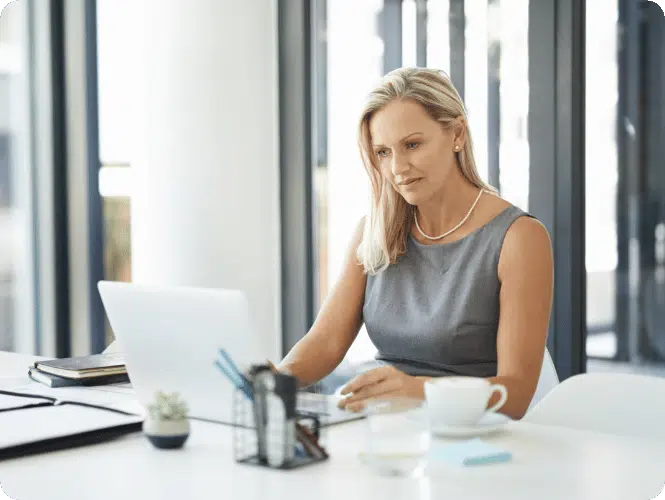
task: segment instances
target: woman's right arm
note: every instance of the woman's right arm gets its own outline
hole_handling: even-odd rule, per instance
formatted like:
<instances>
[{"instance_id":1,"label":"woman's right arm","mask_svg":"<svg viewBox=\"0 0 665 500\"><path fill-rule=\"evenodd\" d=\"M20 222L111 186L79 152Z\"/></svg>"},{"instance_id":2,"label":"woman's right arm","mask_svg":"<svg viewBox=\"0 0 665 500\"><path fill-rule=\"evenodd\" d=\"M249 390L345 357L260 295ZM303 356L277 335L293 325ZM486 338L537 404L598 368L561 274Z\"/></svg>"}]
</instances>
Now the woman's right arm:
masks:
<instances>
[{"instance_id":1,"label":"woman's right arm","mask_svg":"<svg viewBox=\"0 0 665 500\"><path fill-rule=\"evenodd\" d=\"M362 315L366 278L362 266L359 262L356 253L362 237L364 224L364 218L358 225L348 248L340 277L324 302L311 329L290 351L276 369L291 374L299 379L301 385L306 386L317 382L332 372L340 363L355 339L362 324Z\"/></svg>"}]
</instances>

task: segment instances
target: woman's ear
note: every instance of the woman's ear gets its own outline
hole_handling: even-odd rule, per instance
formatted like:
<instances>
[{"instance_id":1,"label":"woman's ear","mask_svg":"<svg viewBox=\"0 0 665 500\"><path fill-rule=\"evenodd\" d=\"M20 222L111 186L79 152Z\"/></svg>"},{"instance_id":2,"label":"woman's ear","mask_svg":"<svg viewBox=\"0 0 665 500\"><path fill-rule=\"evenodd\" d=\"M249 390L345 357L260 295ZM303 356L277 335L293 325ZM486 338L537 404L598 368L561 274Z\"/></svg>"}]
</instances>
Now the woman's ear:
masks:
<instances>
[{"instance_id":1,"label":"woman's ear","mask_svg":"<svg viewBox=\"0 0 665 500\"><path fill-rule=\"evenodd\" d=\"M459 116L455 119L453 127L454 133L454 138L455 144L459 145L462 150L466 140L466 120L461 116Z\"/></svg>"}]
</instances>

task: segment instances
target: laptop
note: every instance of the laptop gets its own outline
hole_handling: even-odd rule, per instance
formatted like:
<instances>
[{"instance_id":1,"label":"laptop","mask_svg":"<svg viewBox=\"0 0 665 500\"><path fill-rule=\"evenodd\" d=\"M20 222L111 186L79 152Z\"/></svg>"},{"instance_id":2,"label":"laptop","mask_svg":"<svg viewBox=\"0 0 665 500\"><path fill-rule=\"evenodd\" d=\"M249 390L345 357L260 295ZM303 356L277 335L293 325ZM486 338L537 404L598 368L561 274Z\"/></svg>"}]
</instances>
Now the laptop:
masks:
<instances>
[{"instance_id":1,"label":"laptop","mask_svg":"<svg viewBox=\"0 0 665 500\"><path fill-rule=\"evenodd\" d=\"M232 423L235 386L217 370L214 364L219 349L223 347L242 371L247 370L251 364L262 364L268 359L259 338L251 326L249 305L245 294L238 290L162 286L99 281L98 289L120 352L124 354L126 367L138 400L144 406L153 401L156 391L178 392L187 403L190 417L224 423ZM298 410L317 414L324 426L360 418L358 415L337 409L337 397L306 393L298 396Z\"/></svg>"}]
</instances>

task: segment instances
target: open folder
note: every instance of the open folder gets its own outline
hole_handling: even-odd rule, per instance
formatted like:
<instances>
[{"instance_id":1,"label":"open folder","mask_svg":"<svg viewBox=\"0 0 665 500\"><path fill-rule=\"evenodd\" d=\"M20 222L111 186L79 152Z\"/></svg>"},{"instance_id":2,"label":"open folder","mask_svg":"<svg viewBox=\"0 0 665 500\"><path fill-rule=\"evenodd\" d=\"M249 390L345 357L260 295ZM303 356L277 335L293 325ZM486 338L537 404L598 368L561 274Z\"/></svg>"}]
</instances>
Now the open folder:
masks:
<instances>
[{"instance_id":1,"label":"open folder","mask_svg":"<svg viewBox=\"0 0 665 500\"><path fill-rule=\"evenodd\" d=\"M0 390L0 460L33 453L37 453L101 442L140 430L142 425L143 417L117 409L78 401L65 401L47 396Z\"/></svg>"}]
</instances>

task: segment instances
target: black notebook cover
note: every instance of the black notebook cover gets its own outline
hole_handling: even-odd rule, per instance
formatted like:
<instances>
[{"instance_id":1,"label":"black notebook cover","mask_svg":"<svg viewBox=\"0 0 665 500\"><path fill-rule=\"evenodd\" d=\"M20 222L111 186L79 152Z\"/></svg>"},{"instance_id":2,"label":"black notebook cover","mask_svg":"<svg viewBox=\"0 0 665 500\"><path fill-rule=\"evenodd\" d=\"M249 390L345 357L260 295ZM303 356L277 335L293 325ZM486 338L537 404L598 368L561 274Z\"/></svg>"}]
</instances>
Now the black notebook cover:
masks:
<instances>
[{"instance_id":1,"label":"black notebook cover","mask_svg":"<svg viewBox=\"0 0 665 500\"><path fill-rule=\"evenodd\" d=\"M80 402L60 401L54 398L1 390L0 396L0 421L0 427L6 430L0 436L0 461L29 454L45 452L103 442L130 433L140 431L142 427L143 417L127 412L94 404ZM21 403L20 399L25 399L25 403Z\"/></svg>"},{"instance_id":2,"label":"black notebook cover","mask_svg":"<svg viewBox=\"0 0 665 500\"><path fill-rule=\"evenodd\" d=\"M23 456L79 447L106 442L141 430L143 424L139 423L132 423L123 425L75 434L63 437L50 438L36 442L31 442L2 449L0 449L0 461L21 457Z\"/></svg>"}]
</instances>

